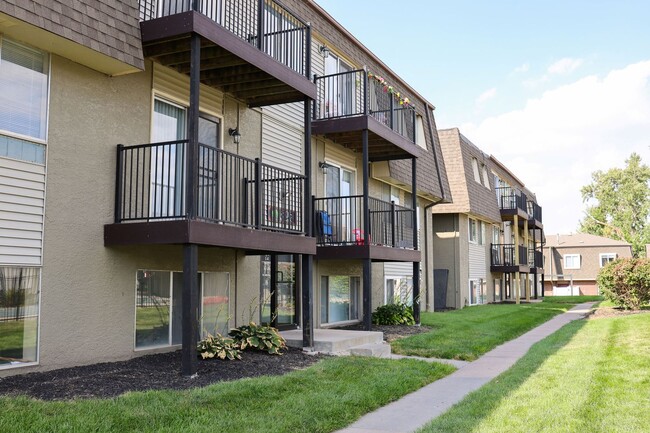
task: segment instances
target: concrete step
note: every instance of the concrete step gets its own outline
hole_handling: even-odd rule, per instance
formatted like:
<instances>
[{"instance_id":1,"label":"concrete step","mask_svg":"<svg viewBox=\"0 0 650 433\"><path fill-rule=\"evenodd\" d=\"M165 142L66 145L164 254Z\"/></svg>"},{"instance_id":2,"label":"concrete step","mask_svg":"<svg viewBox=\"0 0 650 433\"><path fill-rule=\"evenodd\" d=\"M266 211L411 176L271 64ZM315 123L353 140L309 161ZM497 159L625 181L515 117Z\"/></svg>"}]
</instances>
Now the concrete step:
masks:
<instances>
[{"instance_id":1,"label":"concrete step","mask_svg":"<svg viewBox=\"0 0 650 433\"><path fill-rule=\"evenodd\" d=\"M390 344L384 342L380 343L372 343L356 346L349 349L351 355L363 356L376 357L389 357L391 354L391 348Z\"/></svg>"},{"instance_id":2,"label":"concrete step","mask_svg":"<svg viewBox=\"0 0 650 433\"><path fill-rule=\"evenodd\" d=\"M313 350L318 352L335 354L340 353L349 352L350 348L367 344L379 344L383 342L383 333L374 331L359 331L332 329L314 329L314 345ZM282 331L281 334L285 339L288 346L295 347L302 347L302 331L298 330L292 330L290 331Z\"/></svg>"}]
</instances>

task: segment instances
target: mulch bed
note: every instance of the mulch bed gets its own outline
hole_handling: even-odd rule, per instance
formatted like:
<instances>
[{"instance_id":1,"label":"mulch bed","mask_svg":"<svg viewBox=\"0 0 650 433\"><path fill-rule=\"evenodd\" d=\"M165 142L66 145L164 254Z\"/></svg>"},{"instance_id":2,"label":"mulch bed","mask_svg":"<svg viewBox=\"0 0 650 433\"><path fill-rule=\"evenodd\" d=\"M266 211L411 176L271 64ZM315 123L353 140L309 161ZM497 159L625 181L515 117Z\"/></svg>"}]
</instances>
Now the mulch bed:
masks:
<instances>
[{"instance_id":1,"label":"mulch bed","mask_svg":"<svg viewBox=\"0 0 650 433\"><path fill-rule=\"evenodd\" d=\"M589 316L590 319L595 319L613 317L633 315L650 313L650 309L634 310L626 310L622 308L616 307L602 307L600 308L596 308Z\"/></svg>"},{"instance_id":2,"label":"mulch bed","mask_svg":"<svg viewBox=\"0 0 650 433\"><path fill-rule=\"evenodd\" d=\"M433 328L426 326L396 325L372 325L371 331L378 331L384 333L384 340L390 343L391 342L398 339L430 331ZM338 329L355 330L364 330L363 324L357 324L340 328Z\"/></svg>"},{"instance_id":3,"label":"mulch bed","mask_svg":"<svg viewBox=\"0 0 650 433\"><path fill-rule=\"evenodd\" d=\"M44 400L66 400L80 398L108 398L117 396L130 391L138 391L171 389L178 390L206 386L216 382L253 377L285 374L294 370L303 369L323 359L325 355L309 355L298 349L289 348L281 357L260 352L247 351L242 354L242 360L227 361L219 360L199 361L198 374L195 378L184 377L180 374L181 358L181 351L143 356L126 361L106 363L12 376L0 379L0 394L9 396L24 395Z\"/></svg>"}]
</instances>

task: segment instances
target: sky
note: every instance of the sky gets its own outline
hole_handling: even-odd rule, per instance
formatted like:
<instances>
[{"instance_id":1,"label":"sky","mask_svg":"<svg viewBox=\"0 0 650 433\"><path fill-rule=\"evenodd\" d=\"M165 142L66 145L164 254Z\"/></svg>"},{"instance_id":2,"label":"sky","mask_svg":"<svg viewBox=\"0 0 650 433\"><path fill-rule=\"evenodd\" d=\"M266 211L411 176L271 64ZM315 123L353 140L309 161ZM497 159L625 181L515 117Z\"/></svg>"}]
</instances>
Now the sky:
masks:
<instances>
[{"instance_id":1,"label":"sky","mask_svg":"<svg viewBox=\"0 0 650 433\"><path fill-rule=\"evenodd\" d=\"M543 221L546 235L576 232L586 208L580 193L581 187L590 183L593 171L623 166L633 152L640 154L644 163L650 164L650 0L621 0L505 1L373 0L315 0L329 13L412 87L436 107L435 118L439 129L458 127L470 141L505 164L534 193L543 209Z\"/></svg>"}]
</instances>

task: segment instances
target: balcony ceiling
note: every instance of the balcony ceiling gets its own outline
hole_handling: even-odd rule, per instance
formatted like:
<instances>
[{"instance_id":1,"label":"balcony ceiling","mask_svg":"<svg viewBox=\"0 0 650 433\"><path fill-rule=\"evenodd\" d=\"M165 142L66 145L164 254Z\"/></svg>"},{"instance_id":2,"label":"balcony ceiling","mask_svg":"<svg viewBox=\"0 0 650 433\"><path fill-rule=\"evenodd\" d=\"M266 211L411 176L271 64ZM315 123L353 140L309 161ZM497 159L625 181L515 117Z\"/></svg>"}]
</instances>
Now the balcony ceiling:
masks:
<instances>
[{"instance_id":1,"label":"balcony ceiling","mask_svg":"<svg viewBox=\"0 0 650 433\"><path fill-rule=\"evenodd\" d=\"M343 146L361 154L362 150L362 131L368 128L369 161L380 161L402 159L424 156L425 151L405 137L392 130L371 116L360 115L352 117L318 120L312 121L312 132L316 135L321 135Z\"/></svg>"},{"instance_id":2,"label":"balcony ceiling","mask_svg":"<svg viewBox=\"0 0 650 433\"><path fill-rule=\"evenodd\" d=\"M190 11L142 22L141 26L144 55L163 65L174 69L183 74L190 75L190 42L192 32L201 36L201 82L243 101L250 106L260 106L302 101L306 96L312 99L316 99L316 89L314 84L304 76L282 64L205 16L199 13Z\"/></svg>"}]
</instances>

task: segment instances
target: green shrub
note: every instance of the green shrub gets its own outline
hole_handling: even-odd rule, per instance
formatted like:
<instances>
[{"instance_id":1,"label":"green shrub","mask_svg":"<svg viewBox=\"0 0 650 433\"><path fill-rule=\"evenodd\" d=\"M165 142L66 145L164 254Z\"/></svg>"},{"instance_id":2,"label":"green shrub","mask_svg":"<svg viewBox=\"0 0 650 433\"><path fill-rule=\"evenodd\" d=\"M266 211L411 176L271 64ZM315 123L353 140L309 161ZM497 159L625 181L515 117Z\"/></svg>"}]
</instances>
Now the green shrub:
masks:
<instances>
[{"instance_id":1,"label":"green shrub","mask_svg":"<svg viewBox=\"0 0 650 433\"><path fill-rule=\"evenodd\" d=\"M616 305L628 309L639 309L641 306L650 302L650 259L640 259L633 258L629 259L618 259L608 264L600 270L597 279L598 286L605 297Z\"/></svg>"},{"instance_id":2,"label":"green shrub","mask_svg":"<svg viewBox=\"0 0 650 433\"><path fill-rule=\"evenodd\" d=\"M392 304L388 304L378 307L376 311L372 313L372 323L378 325L414 325L415 321L413 315L413 308L403 303L399 302Z\"/></svg>"},{"instance_id":3,"label":"green shrub","mask_svg":"<svg viewBox=\"0 0 650 433\"><path fill-rule=\"evenodd\" d=\"M249 325L243 325L237 328L232 329L229 333L241 350L252 348L274 354L281 355L281 350L286 349L286 344L284 339L274 327L262 325L257 325L253 322L250 322Z\"/></svg>"},{"instance_id":4,"label":"green shrub","mask_svg":"<svg viewBox=\"0 0 650 433\"><path fill-rule=\"evenodd\" d=\"M202 359L211 358L227 359L232 360L237 359L241 359L239 344L232 339L224 337L220 334L216 333L214 336L210 334L204 339L199 342L197 346L197 349Z\"/></svg>"}]
</instances>

